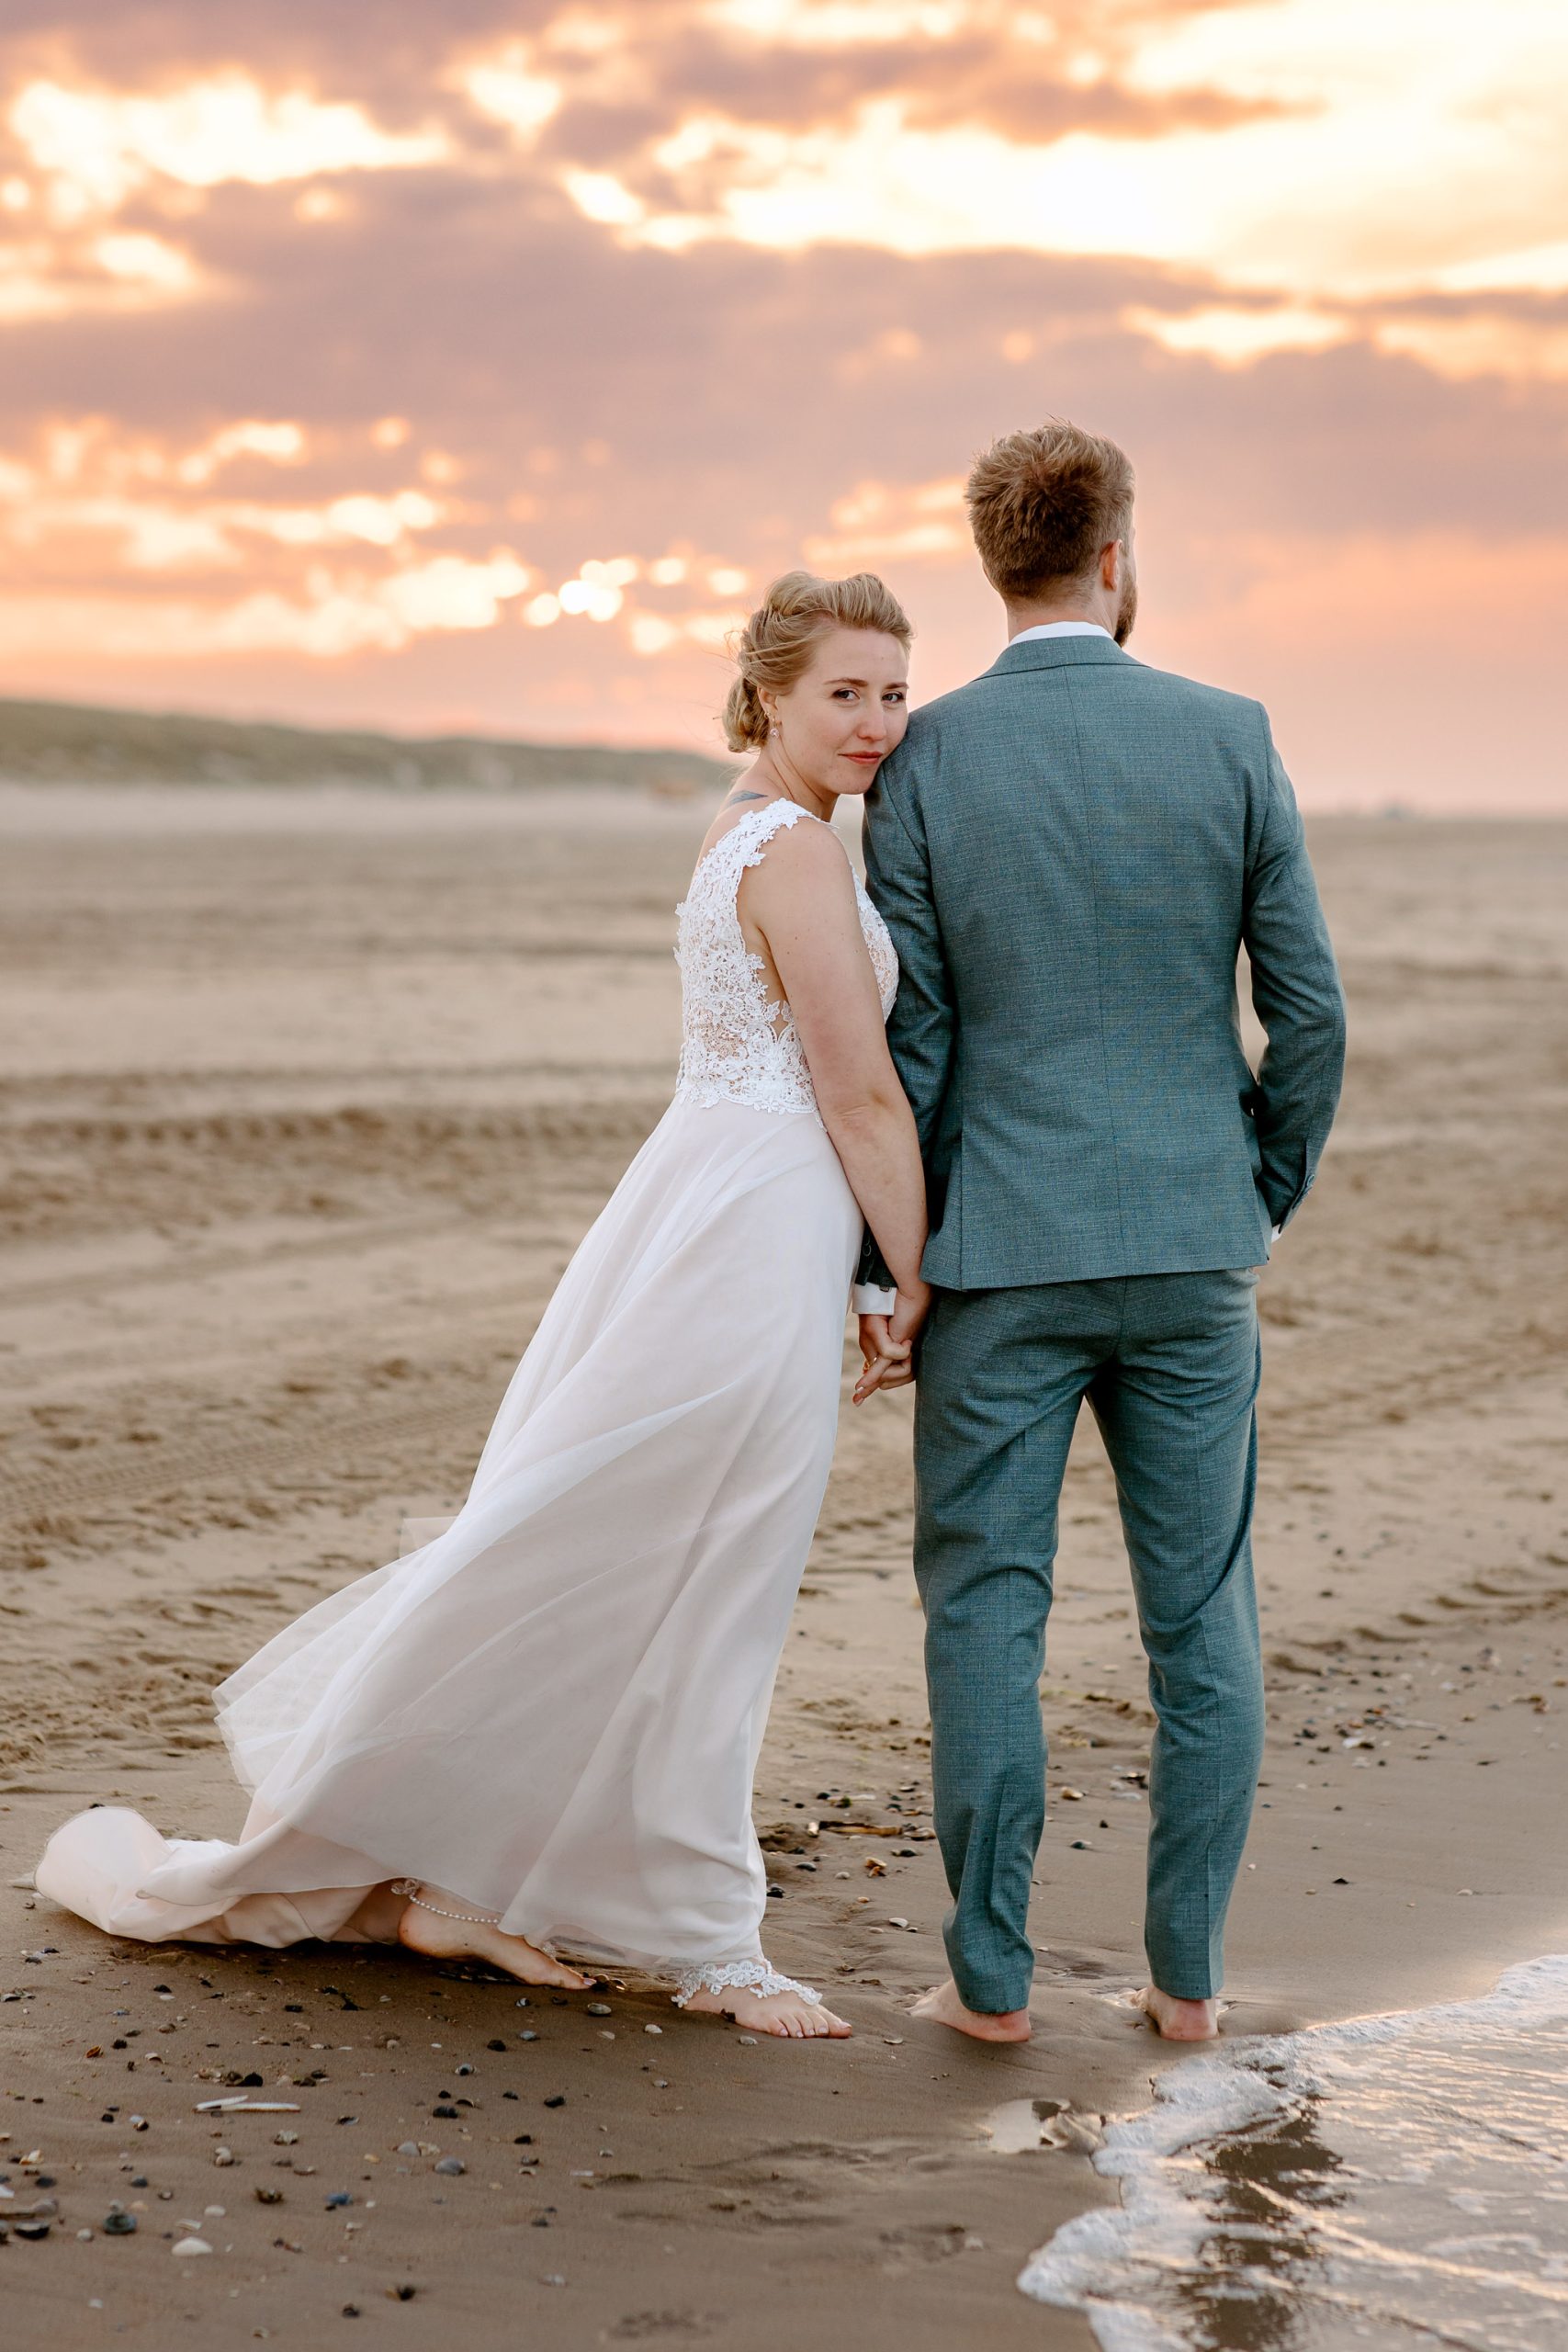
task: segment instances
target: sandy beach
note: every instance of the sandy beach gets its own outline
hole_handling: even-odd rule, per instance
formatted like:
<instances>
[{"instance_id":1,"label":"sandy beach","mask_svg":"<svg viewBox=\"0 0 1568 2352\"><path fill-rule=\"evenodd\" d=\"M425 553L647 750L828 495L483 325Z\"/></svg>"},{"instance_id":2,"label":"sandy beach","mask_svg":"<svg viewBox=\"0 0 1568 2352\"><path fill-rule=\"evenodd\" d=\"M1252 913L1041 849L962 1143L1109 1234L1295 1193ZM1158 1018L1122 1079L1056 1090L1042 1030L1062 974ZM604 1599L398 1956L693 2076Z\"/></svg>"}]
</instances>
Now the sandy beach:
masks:
<instances>
[{"instance_id":1,"label":"sandy beach","mask_svg":"<svg viewBox=\"0 0 1568 2352\"><path fill-rule=\"evenodd\" d=\"M613 1984L567 2001L383 1951L208 1952L112 1944L25 1889L48 1831L85 1802L121 1799L173 1832L231 1835L244 1809L210 1723L209 1689L288 1616L396 1553L402 1519L455 1509L507 1377L563 1264L669 1095L679 1024L671 924L707 804L607 789L495 795L0 787L0 1441L1 2177L7 2340L39 2346L370 2343L376 2346L701 2345L754 2352L1089 2346L1088 2324L1017 2292L1022 2265L1067 2217L1115 2194L1088 2162L1098 2119L1140 2106L1173 2055L1136 2019L1148 1713L1108 1467L1087 1424L1070 1466L1046 1685L1053 1814L1038 1871L1033 2041L986 2052L906 2014L941 1968L942 1870L931 1832L919 1617L912 1597L908 1400L844 1413L838 1460L779 1685L756 1801L773 1877L770 1948L853 2020L849 2045L773 2046ZM1479 1995L1509 1964L1568 1950L1568 823L1339 820L1312 836L1353 1009L1348 1096L1319 1186L1267 1273L1258 1568L1272 1711L1265 1784L1229 1937L1229 2031L1244 2033ZM1086 2120L1027 2149L990 2119L1035 2099ZM287 2110L201 2112L224 2097Z\"/></svg>"}]
</instances>

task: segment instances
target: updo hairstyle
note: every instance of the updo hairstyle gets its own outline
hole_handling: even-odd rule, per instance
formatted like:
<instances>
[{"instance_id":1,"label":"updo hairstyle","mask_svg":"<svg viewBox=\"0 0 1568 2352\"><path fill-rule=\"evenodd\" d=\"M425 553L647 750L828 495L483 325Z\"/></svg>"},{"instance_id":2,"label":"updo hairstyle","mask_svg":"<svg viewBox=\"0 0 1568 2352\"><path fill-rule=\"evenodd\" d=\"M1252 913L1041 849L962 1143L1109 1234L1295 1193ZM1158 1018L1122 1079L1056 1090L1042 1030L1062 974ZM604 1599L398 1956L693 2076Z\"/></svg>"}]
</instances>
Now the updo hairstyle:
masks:
<instances>
[{"instance_id":1,"label":"updo hairstyle","mask_svg":"<svg viewBox=\"0 0 1568 2352\"><path fill-rule=\"evenodd\" d=\"M914 632L901 606L879 577L866 571L835 582L798 569L775 579L740 632L734 647L738 671L724 708L723 724L728 749L737 752L760 749L769 737L770 724L759 689L785 692L807 668L815 641L832 627L871 629L893 636L908 650Z\"/></svg>"}]
</instances>

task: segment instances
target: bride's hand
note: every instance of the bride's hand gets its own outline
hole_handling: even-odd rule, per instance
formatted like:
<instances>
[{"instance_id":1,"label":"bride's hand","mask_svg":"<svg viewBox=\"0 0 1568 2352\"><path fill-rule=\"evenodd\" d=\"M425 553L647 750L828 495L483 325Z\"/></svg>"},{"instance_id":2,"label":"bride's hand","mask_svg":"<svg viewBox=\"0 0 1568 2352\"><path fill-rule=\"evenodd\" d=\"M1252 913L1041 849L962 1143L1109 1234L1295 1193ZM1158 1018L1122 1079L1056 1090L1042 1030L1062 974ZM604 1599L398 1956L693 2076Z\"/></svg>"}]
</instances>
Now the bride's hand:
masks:
<instances>
[{"instance_id":1,"label":"bride's hand","mask_svg":"<svg viewBox=\"0 0 1568 2352\"><path fill-rule=\"evenodd\" d=\"M913 1356L914 1341L930 1308L930 1287L921 1282L915 1290L897 1292L893 1316L862 1315L858 1321L863 1368L855 1386L852 1402L859 1405L880 1388L890 1389L911 1384L915 1376Z\"/></svg>"}]
</instances>

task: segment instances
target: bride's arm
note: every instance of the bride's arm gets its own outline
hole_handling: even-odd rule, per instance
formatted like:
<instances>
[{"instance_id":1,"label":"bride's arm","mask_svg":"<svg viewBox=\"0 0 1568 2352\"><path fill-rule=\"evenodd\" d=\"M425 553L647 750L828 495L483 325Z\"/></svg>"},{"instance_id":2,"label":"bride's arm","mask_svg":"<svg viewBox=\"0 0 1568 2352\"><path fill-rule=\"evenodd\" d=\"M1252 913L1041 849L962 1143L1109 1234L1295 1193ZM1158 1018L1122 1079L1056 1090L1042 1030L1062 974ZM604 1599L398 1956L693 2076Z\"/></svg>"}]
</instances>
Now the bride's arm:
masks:
<instances>
[{"instance_id":1,"label":"bride's arm","mask_svg":"<svg viewBox=\"0 0 1568 2352\"><path fill-rule=\"evenodd\" d=\"M818 825L795 824L773 839L762 862L743 876L747 912L766 942L799 1034L820 1112L852 1191L900 1292L900 1326L922 1316L930 1295L919 1272L927 1232L925 1185L915 1123L889 1053L877 987L863 934L851 867L838 838Z\"/></svg>"}]
</instances>

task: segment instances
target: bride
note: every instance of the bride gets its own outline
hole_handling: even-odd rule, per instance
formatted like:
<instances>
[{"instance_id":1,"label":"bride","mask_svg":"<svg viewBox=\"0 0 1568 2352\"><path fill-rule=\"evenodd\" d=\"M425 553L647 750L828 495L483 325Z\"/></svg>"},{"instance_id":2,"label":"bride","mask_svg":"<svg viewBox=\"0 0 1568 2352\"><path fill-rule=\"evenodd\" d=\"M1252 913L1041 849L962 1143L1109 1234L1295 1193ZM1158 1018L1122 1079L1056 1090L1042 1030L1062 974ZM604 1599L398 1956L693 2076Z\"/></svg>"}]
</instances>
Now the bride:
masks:
<instances>
[{"instance_id":1,"label":"bride","mask_svg":"<svg viewBox=\"0 0 1568 2352\"><path fill-rule=\"evenodd\" d=\"M776 582L744 629L725 717L730 748L756 752L711 825L677 919L684 1035L674 1100L568 1267L502 1401L461 1514L435 1541L331 1597L281 1632L217 1691L220 1724L252 1804L240 1841L165 1839L134 1811L105 1805L57 1830L35 1873L39 1891L107 1931L130 1938L283 1945L309 1938L401 1943L424 1955L488 1962L526 1983L579 1988L590 1981L564 1958L633 1968L673 1984L677 2003L784 2037L848 2034L817 1993L773 1971L759 1942L767 1883L750 1815L751 1783L772 1690L834 1447L845 1313L864 1220L899 1285L886 1352L862 1372L857 1403L886 1377L901 1378L924 1308L925 1195L915 1128L883 1036L897 978L892 946L829 821L839 797L863 794L905 730L909 622L874 575L829 582L797 571Z\"/></svg>"}]
</instances>

